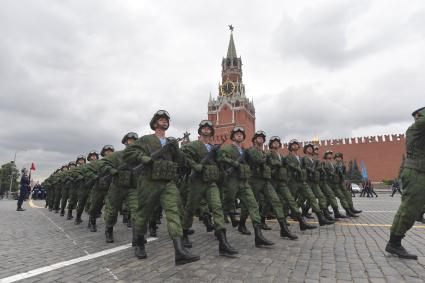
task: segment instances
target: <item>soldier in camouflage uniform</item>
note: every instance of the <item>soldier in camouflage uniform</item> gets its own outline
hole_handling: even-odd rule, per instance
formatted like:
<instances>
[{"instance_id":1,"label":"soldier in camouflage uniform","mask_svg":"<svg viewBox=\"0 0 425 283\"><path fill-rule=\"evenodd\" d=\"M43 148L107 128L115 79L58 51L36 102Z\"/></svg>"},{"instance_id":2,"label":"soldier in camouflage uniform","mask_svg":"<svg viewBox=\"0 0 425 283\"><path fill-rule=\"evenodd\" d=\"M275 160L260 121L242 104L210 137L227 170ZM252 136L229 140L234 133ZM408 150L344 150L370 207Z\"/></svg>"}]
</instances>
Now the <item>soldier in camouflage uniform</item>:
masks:
<instances>
[{"instance_id":1,"label":"soldier in camouflage uniform","mask_svg":"<svg viewBox=\"0 0 425 283\"><path fill-rule=\"evenodd\" d=\"M60 205L62 194L62 189L65 184L66 178L66 173L68 170L68 165L63 165L60 170L60 171L57 175L55 185L55 194L53 208L55 212L55 213L59 213L60 209Z\"/></svg>"},{"instance_id":2,"label":"soldier in camouflage uniform","mask_svg":"<svg viewBox=\"0 0 425 283\"><path fill-rule=\"evenodd\" d=\"M318 204L316 197L307 183L307 174L306 170L301 167L301 158L297 155L300 145L297 140L293 139L288 143L289 154L287 157L287 161L289 176L289 187L293 196L296 198L300 207L306 201L313 211L317 216L320 226L333 224L334 222L326 219L323 214Z\"/></svg>"},{"instance_id":3,"label":"soldier in camouflage uniform","mask_svg":"<svg viewBox=\"0 0 425 283\"><path fill-rule=\"evenodd\" d=\"M385 250L390 253L405 259L417 259L417 255L409 254L401 244L401 242L407 232L413 225L419 211L423 209L425 201L425 112L425 106L413 112L412 115L416 121L406 130L406 157L401 174L403 189L401 203L393 221L390 238Z\"/></svg>"},{"instance_id":4,"label":"soldier in camouflage uniform","mask_svg":"<svg viewBox=\"0 0 425 283\"><path fill-rule=\"evenodd\" d=\"M64 216L65 214L65 209L69 198L70 190L72 187L72 175L71 175L73 170L76 166L76 162L72 161L68 163L68 171L65 172L63 176L63 182L61 194L61 207L60 216Z\"/></svg>"},{"instance_id":5,"label":"soldier in camouflage uniform","mask_svg":"<svg viewBox=\"0 0 425 283\"><path fill-rule=\"evenodd\" d=\"M133 193L135 190L131 168L125 165L123 161L123 151L117 151L102 159L101 175L110 176L112 179L105 200L105 208L104 213L106 242L110 243L114 242L113 233L113 228L117 221L118 213L122 207L124 202L128 197L130 189ZM138 139L138 135L136 133L130 132L123 137L122 142L126 147L134 143ZM134 196L131 201L131 204L134 204ZM124 213L129 214L126 210Z\"/></svg>"},{"instance_id":6,"label":"soldier in camouflage uniform","mask_svg":"<svg viewBox=\"0 0 425 283\"><path fill-rule=\"evenodd\" d=\"M107 176L102 175L101 169L104 163L104 158L96 161L89 164L86 177L92 182L94 183L91 190L90 199L91 202L88 210L89 218L90 232L97 232L96 219L100 216L101 212L104 202L106 194L107 194L111 179ZM101 151L101 157L108 157L114 153L114 147L111 145L105 145Z\"/></svg>"},{"instance_id":7,"label":"soldier in camouflage uniform","mask_svg":"<svg viewBox=\"0 0 425 283\"><path fill-rule=\"evenodd\" d=\"M201 258L193 254L184 247L182 236L183 234L181 223L179 207L181 203L179 192L175 182L178 166L181 161L181 153L178 147L178 141L173 138L166 138L165 133L169 127L170 117L167 111L160 110L155 113L150 122L150 126L154 133L149 135L142 136L134 144L127 147L124 151L123 161L135 167L141 166L140 175L138 178L137 189L139 202L136 214L136 220L134 224L136 226L137 238L135 252L135 256L140 259L146 258L144 233L145 234L147 223L155 207L159 204L164 209L167 221L167 226L169 234L173 241L175 252L175 264L179 265L197 261Z\"/></svg>"},{"instance_id":8,"label":"soldier in camouflage uniform","mask_svg":"<svg viewBox=\"0 0 425 283\"><path fill-rule=\"evenodd\" d=\"M215 234L219 241L219 254L223 256L229 256L237 254L239 252L229 244L227 240L222 207L219 189L216 183L219 178L219 169L216 162L216 156L219 146L215 146L210 143L212 135L214 137L214 130L212 121L204 120L199 123L198 133L200 137L198 141L193 141L183 146L182 150L185 155L187 162L192 170L188 184L189 188L187 204L184 211L184 215L182 223L183 233L183 238L186 246L192 246L188 238L188 229L192 226L194 213L200 207L202 199L206 199L209 209L213 214ZM204 214L202 217L209 217Z\"/></svg>"},{"instance_id":9,"label":"soldier in camouflage uniform","mask_svg":"<svg viewBox=\"0 0 425 283\"><path fill-rule=\"evenodd\" d=\"M355 214L358 214L362 212L361 210L358 210L354 208L354 204L353 204L351 191L347 190L346 185L346 169L345 165L343 161L343 154L341 153L337 153L334 155L335 165L336 169L339 174L340 180L340 185L339 183L340 188L346 199L349 206L351 212Z\"/></svg>"},{"instance_id":10,"label":"soldier in camouflage uniform","mask_svg":"<svg viewBox=\"0 0 425 283\"><path fill-rule=\"evenodd\" d=\"M318 226L311 225L305 222L304 218L303 218L295 200L289 189L287 182L288 182L288 174L286 166L286 160L279 152L279 150L282 146L280 137L276 136L272 136L269 141L269 150L267 161L272 170L272 178L271 182L277 193L283 205L284 211L290 210L293 217L298 221L300 226L300 230L304 231L308 229L314 229Z\"/></svg>"},{"instance_id":11,"label":"soldier in camouflage uniform","mask_svg":"<svg viewBox=\"0 0 425 283\"><path fill-rule=\"evenodd\" d=\"M336 167L332 161L333 157L333 153L331 150L327 150L324 154L324 169L326 172L326 177L327 183L335 195L339 200L343 208L346 212L347 216L355 218L358 217L352 210L351 212L350 206L346 198L346 197L342 191L341 180L341 175L337 171Z\"/></svg>"},{"instance_id":12,"label":"soldier in camouflage uniform","mask_svg":"<svg viewBox=\"0 0 425 283\"><path fill-rule=\"evenodd\" d=\"M344 219L348 217L344 215L339 212L338 203L335 195L333 191L329 185L330 179L325 169L325 165L324 161L319 160L319 146L315 145L314 146L314 155L313 157L316 163L316 170L319 172L320 176L319 182L319 186L322 192L326 198L326 210L329 205L333 210L334 216L336 220L340 219Z\"/></svg>"},{"instance_id":13,"label":"soldier in camouflage uniform","mask_svg":"<svg viewBox=\"0 0 425 283\"><path fill-rule=\"evenodd\" d=\"M263 146L266 139L266 135L264 131L257 131L252 138L253 146L247 150L247 162L250 166L252 174L250 181L250 185L259 204L260 204L261 221L264 226L268 212L268 208L263 210L261 208L269 207L273 210L281 229L280 234L281 237L286 237L292 240L299 238L296 235L292 234L288 228L282 203L271 182L272 174L271 168L267 161L267 155ZM242 214L241 218L246 218Z\"/></svg>"},{"instance_id":14,"label":"soldier in camouflage uniform","mask_svg":"<svg viewBox=\"0 0 425 283\"><path fill-rule=\"evenodd\" d=\"M219 152L218 159L224 169L225 179L222 189L223 197L223 207L226 214L233 210L236 198L239 198L244 208L249 212L254 230L255 236L255 246L258 247L274 245L273 243L264 237L261 230L261 218L260 218L258 205L249 183L249 179L251 176L251 171L249 166L246 162L246 153L242 146L242 144L246 137L244 128L240 126L237 126L232 129L230 137L233 142L232 144L223 146ZM239 226L245 226L245 223L247 214L240 218Z\"/></svg>"},{"instance_id":15,"label":"soldier in camouflage uniform","mask_svg":"<svg viewBox=\"0 0 425 283\"><path fill-rule=\"evenodd\" d=\"M320 180L319 161L314 159L314 145L311 143L306 143L303 149L304 155L301 160L302 168L306 170L307 176L307 182L309 186L313 192L318 201L319 206L325 218L330 221L334 223L334 219L331 216L327 208L327 200L321 189L319 184Z\"/></svg>"},{"instance_id":16,"label":"soldier in camouflage uniform","mask_svg":"<svg viewBox=\"0 0 425 283\"><path fill-rule=\"evenodd\" d=\"M78 192L77 213L75 221L76 226L82 222L81 217L87 202L92 185L93 186L94 182L89 180L86 176L89 172L89 165L92 163L97 161L99 157L98 153L94 150L91 150L87 156L88 163L81 167L81 171L79 176L78 178L80 182L80 186L78 188Z\"/></svg>"},{"instance_id":17,"label":"soldier in camouflage uniform","mask_svg":"<svg viewBox=\"0 0 425 283\"><path fill-rule=\"evenodd\" d=\"M79 155L76 160L76 167L72 170L71 175L71 179L72 185L69 192L68 212L67 216L67 220L71 220L73 217L72 212L76 207L78 199L78 189L81 183L80 180L81 169L82 169L84 164L86 163L86 159L84 155Z\"/></svg>"}]
</instances>

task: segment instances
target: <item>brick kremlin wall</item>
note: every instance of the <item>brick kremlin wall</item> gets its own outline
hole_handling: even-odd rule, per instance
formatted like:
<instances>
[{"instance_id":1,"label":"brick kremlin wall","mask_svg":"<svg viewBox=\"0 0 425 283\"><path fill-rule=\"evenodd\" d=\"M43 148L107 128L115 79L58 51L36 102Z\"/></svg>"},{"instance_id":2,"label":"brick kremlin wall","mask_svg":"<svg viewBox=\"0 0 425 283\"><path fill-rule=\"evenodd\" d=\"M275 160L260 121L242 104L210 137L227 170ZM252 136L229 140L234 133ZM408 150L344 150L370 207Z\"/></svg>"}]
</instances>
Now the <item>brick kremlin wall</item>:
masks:
<instances>
[{"instance_id":1,"label":"brick kremlin wall","mask_svg":"<svg viewBox=\"0 0 425 283\"><path fill-rule=\"evenodd\" d=\"M320 157L322 157L324 152L329 149L334 152L342 152L347 165L349 160L356 159L360 168L361 164L360 163L362 159L365 164L369 178L373 182L380 182L385 179L394 179L398 174L402 159L402 157L405 153L405 136L402 134L397 134L395 135L391 135L364 137L323 140L317 141L320 147ZM283 153L287 155L287 144L284 144Z\"/></svg>"}]
</instances>

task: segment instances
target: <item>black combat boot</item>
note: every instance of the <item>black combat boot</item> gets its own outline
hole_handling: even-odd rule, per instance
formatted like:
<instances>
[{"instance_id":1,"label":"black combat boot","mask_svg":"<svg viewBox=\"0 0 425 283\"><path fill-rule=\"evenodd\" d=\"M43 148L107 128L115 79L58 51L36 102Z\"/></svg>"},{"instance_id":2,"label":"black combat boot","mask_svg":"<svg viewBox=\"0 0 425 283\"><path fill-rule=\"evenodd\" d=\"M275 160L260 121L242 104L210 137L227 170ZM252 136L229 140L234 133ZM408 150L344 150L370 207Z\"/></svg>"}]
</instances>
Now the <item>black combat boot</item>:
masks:
<instances>
[{"instance_id":1,"label":"black combat boot","mask_svg":"<svg viewBox=\"0 0 425 283\"><path fill-rule=\"evenodd\" d=\"M91 217L89 218L90 226L90 231L93 232L97 232L96 219L96 217Z\"/></svg>"},{"instance_id":2,"label":"black combat boot","mask_svg":"<svg viewBox=\"0 0 425 283\"><path fill-rule=\"evenodd\" d=\"M18 209L15 211L25 211L25 209L24 209L20 206L16 208Z\"/></svg>"},{"instance_id":3,"label":"black combat boot","mask_svg":"<svg viewBox=\"0 0 425 283\"><path fill-rule=\"evenodd\" d=\"M195 230L191 229L188 229L188 235L191 235L195 233Z\"/></svg>"},{"instance_id":4,"label":"black combat boot","mask_svg":"<svg viewBox=\"0 0 425 283\"><path fill-rule=\"evenodd\" d=\"M78 225L83 222L81 218L81 214L77 212L75 221L74 222L75 225Z\"/></svg>"},{"instance_id":5,"label":"black combat boot","mask_svg":"<svg viewBox=\"0 0 425 283\"><path fill-rule=\"evenodd\" d=\"M147 255L145 251L145 242L144 235L137 235L136 241L135 252L135 256L139 259L143 259L147 258Z\"/></svg>"},{"instance_id":6,"label":"black combat boot","mask_svg":"<svg viewBox=\"0 0 425 283\"><path fill-rule=\"evenodd\" d=\"M397 236L391 233L390 238L390 239L386 246L385 250L389 253L396 255L400 258L407 259L412 259L416 260L418 259L417 255L409 254L406 250L401 244L401 241L404 236Z\"/></svg>"},{"instance_id":7,"label":"black combat boot","mask_svg":"<svg viewBox=\"0 0 425 283\"><path fill-rule=\"evenodd\" d=\"M137 245L137 236L135 227L133 225L132 230L132 247L138 246Z\"/></svg>"},{"instance_id":8,"label":"black combat boot","mask_svg":"<svg viewBox=\"0 0 425 283\"><path fill-rule=\"evenodd\" d=\"M192 241L191 243L188 237L188 231L187 229L183 229L183 235L182 239L184 247L187 248L192 248Z\"/></svg>"},{"instance_id":9,"label":"black combat boot","mask_svg":"<svg viewBox=\"0 0 425 283\"><path fill-rule=\"evenodd\" d=\"M206 226L206 230L207 232L211 232L215 229L214 228L212 221L211 215L208 213L204 213L202 217L202 220L204 224Z\"/></svg>"},{"instance_id":10,"label":"black combat boot","mask_svg":"<svg viewBox=\"0 0 425 283\"><path fill-rule=\"evenodd\" d=\"M344 215L339 212L338 208L333 208L334 212L334 215L335 219L344 219L348 218L348 217Z\"/></svg>"},{"instance_id":11,"label":"black combat boot","mask_svg":"<svg viewBox=\"0 0 425 283\"><path fill-rule=\"evenodd\" d=\"M302 214L305 218L310 219L314 219L314 216L310 213L309 212L309 208L302 208Z\"/></svg>"},{"instance_id":12,"label":"black combat boot","mask_svg":"<svg viewBox=\"0 0 425 283\"><path fill-rule=\"evenodd\" d=\"M261 229L261 225L254 225L255 242L255 246L257 247L268 246L274 245L274 243L265 238L262 233Z\"/></svg>"},{"instance_id":13,"label":"black combat boot","mask_svg":"<svg viewBox=\"0 0 425 283\"><path fill-rule=\"evenodd\" d=\"M230 220L232 224L232 227L236 227L238 226L240 221L239 221L235 218L235 214L232 212L230 213L229 214Z\"/></svg>"},{"instance_id":14,"label":"black combat boot","mask_svg":"<svg viewBox=\"0 0 425 283\"><path fill-rule=\"evenodd\" d=\"M352 212L356 214L362 213L362 210L357 210L353 208L355 207L352 207L350 208L351 212Z\"/></svg>"},{"instance_id":15,"label":"black combat boot","mask_svg":"<svg viewBox=\"0 0 425 283\"><path fill-rule=\"evenodd\" d=\"M50 212L53 211L53 208L49 206L49 210Z\"/></svg>"},{"instance_id":16,"label":"black combat boot","mask_svg":"<svg viewBox=\"0 0 425 283\"><path fill-rule=\"evenodd\" d=\"M157 237L157 229L156 222L154 221L149 221L149 235L152 237Z\"/></svg>"},{"instance_id":17,"label":"black combat boot","mask_svg":"<svg viewBox=\"0 0 425 283\"><path fill-rule=\"evenodd\" d=\"M247 228L245 224L246 222L246 218L247 217L241 216L241 218L238 224L238 230L241 234L246 235L251 235L251 233Z\"/></svg>"},{"instance_id":18,"label":"black combat boot","mask_svg":"<svg viewBox=\"0 0 425 283\"><path fill-rule=\"evenodd\" d=\"M346 213L347 216L355 218L358 218L359 216L355 214L349 209L345 209Z\"/></svg>"},{"instance_id":19,"label":"black combat boot","mask_svg":"<svg viewBox=\"0 0 425 283\"><path fill-rule=\"evenodd\" d=\"M262 215L261 219L262 229L265 230L272 230L272 229L271 227L267 225L266 221L266 217L263 217Z\"/></svg>"},{"instance_id":20,"label":"black combat boot","mask_svg":"<svg viewBox=\"0 0 425 283\"><path fill-rule=\"evenodd\" d=\"M61 209L60 211L60 215L62 218L65 214L65 213L64 209Z\"/></svg>"},{"instance_id":21,"label":"black combat boot","mask_svg":"<svg viewBox=\"0 0 425 283\"><path fill-rule=\"evenodd\" d=\"M59 213L60 209L58 208L56 208L54 212L57 213Z\"/></svg>"},{"instance_id":22,"label":"black combat boot","mask_svg":"<svg viewBox=\"0 0 425 283\"><path fill-rule=\"evenodd\" d=\"M303 231L311 229L316 229L317 227L317 226L309 224L307 222L306 223L304 219L301 215L297 215L299 216L295 216L297 217L297 221L299 222L300 230Z\"/></svg>"},{"instance_id":23,"label":"black combat boot","mask_svg":"<svg viewBox=\"0 0 425 283\"><path fill-rule=\"evenodd\" d=\"M181 265L197 261L201 258L197 255L192 254L184 247L182 237L173 237L173 242L175 250L175 265Z\"/></svg>"},{"instance_id":24,"label":"black combat boot","mask_svg":"<svg viewBox=\"0 0 425 283\"><path fill-rule=\"evenodd\" d=\"M126 224L128 223L129 219L128 220L128 215L129 214L125 213L123 215L123 223Z\"/></svg>"},{"instance_id":25,"label":"black combat boot","mask_svg":"<svg viewBox=\"0 0 425 283\"><path fill-rule=\"evenodd\" d=\"M69 220L73 219L72 210L73 209L68 209L67 220Z\"/></svg>"},{"instance_id":26,"label":"black combat boot","mask_svg":"<svg viewBox=\"0 0 425 283\"><path fill-rule=\"evenodd\" d=\"M216 231L215 234L219 242L219 255L222 256L232 256L238 254L238 253L237 249L234 248L228 243L225 230L220 230L222 231Z\"/></svg>"},{"instance_id":27,"label":"black combat boot","mask_svg":"<svg viewBox=\"0 0 425 283\"><path fill-rule=\"evenodd\" d=\"M320 213L316 213L319 223L320 226L335 224L333 223L335 222L327 220L323 215L323 214Z\"/></svg>"},{"instance_id":28,"label":"black combat boot","mask_svg":"<svg viewBox=\"0 0 425 283\"><path fill-rule=\"evenodd\" d=\"M335 222L335 219L330 215L328 210L327 209L323 209L323 211L322 209L323 215L327 220Z\"/></svg>"},{"instance_id":29,"label":"black combat boot","mask_svg":"<svg viewBox=\"0 0 425 283\"><path fill-rule=\"evenodd\" d=\"M113 233L113 227L106 227L105 232L106 239L106 243L112 243L114 242Z\"/></svg>"},{"instance_id":30,"label":"black combat boot","mask_svg":"<svg viewBox=\"0 0 425 283\"><path fill-rule=\"evenodd\" d=\"M288 238L291 240L295 240L299 238L296 235L292 234L288 227L285 219L281 219L279 220L278 221L281 229L280 232L280 236L283 238L287 237Z\"/></svg>"}]
</instances>

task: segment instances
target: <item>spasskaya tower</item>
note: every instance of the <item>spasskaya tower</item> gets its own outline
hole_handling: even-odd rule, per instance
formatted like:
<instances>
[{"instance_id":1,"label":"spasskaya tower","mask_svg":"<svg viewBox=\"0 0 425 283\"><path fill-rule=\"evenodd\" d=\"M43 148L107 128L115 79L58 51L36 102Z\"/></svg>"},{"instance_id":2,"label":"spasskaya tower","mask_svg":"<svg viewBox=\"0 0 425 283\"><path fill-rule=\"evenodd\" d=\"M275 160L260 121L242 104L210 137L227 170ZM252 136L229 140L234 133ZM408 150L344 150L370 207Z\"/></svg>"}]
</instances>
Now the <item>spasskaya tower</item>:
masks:
<instances>
[{"instance_id":1,"label":"spasskaya tower","mask_svg":"<svg viewBox=\"0 0 425 283\"><path fill-rule=\"evenodd\" d=\"M255 132L255 109L252 100L247 99L245 92L245 86L242 79L242 58L237 56L233 35L233 26L230 25L230 38L226 57L222 59L222 79L218 91L218 96L213 99L210 94L208 105L208 119L213 122L215 130L214 143L220 143L222 138L229 139L232 128L237 125L245 127L246 135L245 146L250 146L252 138ZM227 143L231 142L228 139Z\"/></svg>"}]
</instances>

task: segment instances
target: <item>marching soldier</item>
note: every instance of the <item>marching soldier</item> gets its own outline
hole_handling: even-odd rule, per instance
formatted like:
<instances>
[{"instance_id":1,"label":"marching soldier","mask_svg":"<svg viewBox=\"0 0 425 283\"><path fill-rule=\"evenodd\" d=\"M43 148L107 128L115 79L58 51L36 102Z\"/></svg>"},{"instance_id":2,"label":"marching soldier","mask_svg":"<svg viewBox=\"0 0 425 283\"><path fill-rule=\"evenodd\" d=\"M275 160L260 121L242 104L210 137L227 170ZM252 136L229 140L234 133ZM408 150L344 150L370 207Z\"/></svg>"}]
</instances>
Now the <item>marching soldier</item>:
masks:
<instances>
[{"instance_id":1,"label":"marching soldier","mask_svg":"<svg viewBox=\"0 0 425 283\"><path fill-rule=\"evenodd\" d=\"M160 110L155 113L150 122L150 126L154 133L149 135L142 136L134 144L127 147L124 151L123 160L130 165L141 166L140 174L137 185L138 199L139 200L135 222L137 237L136 243L135 256L140 259L146 258L144 233L145 234L147 223L155 207L160 203L165 212L168 231L173 241L175 252L175 264L179 265L197 261L201 258L193 254L183 246L183 233L181 224L179 207L181 203L178 189L175 182L178 164L181 159L177 140L173 138L168 138L164 135L169 127L170 116L166 110Z\"/></svg>"},{"instance_id":2,"label":"marching soldier","mask_svg":"<svg viewBox=\"0 0 425 283\"><path fill-rule=\"evenodd\" d=\"M390 253L405 259L417 259L416 255L408 253L401 244L401 242L407 232L413 225L417 216L417 213L423 209L425 201L425 189L424 191L425 182L425 106L413 112L412 115L416 121L406 130L406 158L403 164L403 168L401 173L401 177L403 188L401 203L393 221L390 238L385 250Z\"/></svg>"},{"instance_id":3,"label":"marching soldier","mask_svg":"<svg viewBox=\"0 0 425 283\"><path fill-rule=\"evenodd\" d=\"M91 201L90 206L88 210L89 218L90 232L97 232L96 220L101 211L109 187L110 181L107 177L102 175L101 169L105 160L103 158L94 162L93 162L88 165L87 176L94 184L91 189L90 200ZM101 151L101 156L106 157L112 155L114 152L114 147L111 145L105 145Z\"/></svg>"},{"instance_id":4,"label":"marching soldier","mask_svg":"<svg viewBox=\"0 0 425 283\"><path fill-rule=\"evenodd\" d=\"M214 130L212 121L204 120L199 123L198 132L200 137L198 141L193 141L183 146L182 150L186 156L186 160L192 170L188 184L189 189L187 202L182 223L183 235L185 246L191 247L192 245L188 238L188 230L192 227L194 213L201 206L201 200L205 199L212 214L213 215L215 234L219 241L219 254L223 256L229 256L237 254L239 252L229 244L227 240L219 188L216 183L219 179L219 169L217 165L217 152L219 146L215 146L210 143L212 135L214 137ZM203 218L210 216L203 214Z\"/></svg>"},{"instance_id":5,"label":"marching soldier","mask_svg":"<svg viewBox=\"0 0 425 283\"><path fill-rule=\"evenodd\" d=\"M111 177L112 179L105 200L105 208L104 213L106 242L111 243L114 241L113 236L113 228L117 221L118 213L122 207L124 202L127 198L131 189L132 195L130 207L133 207L133 212L135 211L134 202L137 197L134 197L135 188L133 187L132 172L129 167L124 165L123 158L123 151L117 151L104 158L101 170L102 175ZM126 147L133 144L138 139L138 135L134 132L130 132L123 137L122 142ZM122 212L128 215L127 211Z\"/></svg>"},{"instance_id":6,"label":"marching soldier","mask_svg":"<svg viewBox=\"0 0 425 283\"><path fill-rule=\"evenodd\" d=\"M351 192L346 189L346 184L345 186L346 180L345 181L346 172L346 168L343 162L343 154L341 153L337 153L334 155L334 159L336 163L335 166L336 167L339 178L339 184L340 190L343 194L344 195L347 202L352 213L357 214L361 213L362 211L354 208L354 205L352 200L352 196Z\"/></svg>"},{"instance_id":7,"label":"marching soldier","mask_svg":"<svg viewBox=\"0 0 425 283\"><path fill-rule=\"evenodd\" d=\"M84 164L86 163L86 159L84 155L79 155L76 160L76 166L71 172L71 182L72 184L69 193L68 212L67 216L67 220L71 220L73 217L72 212L76 207L78 199L78 189L81 183L79 179L80 174Z\"/></svg>"},{"instance_id":8,"label":"marching soldier","mask_svg":"<svg viewBox=\"0 0 425 283\"><path fill-rule=\"evenodd\" d=\"M291 193L287 183L288 181L288 172L286 166L286 161L284 157L280 155L279 150L282 146L280 137L276 136L272 136L269 141L269 147L270 151L268 155L268 163L272 169L272 183L277 193L283 204L285 211L290 209L292 215L299 223L301 232L310 229L314 229L318 227L307 223L306 223L300 212L296 202L292 194Z\"/></svg>"},{"instance_id":9,"label":"marching soldier","mask_svg":"<svg viewBox=\"0 0 425 283\"><path fill-rule=\"evenodd\" d=\"M267 162L267 156L263 149L263 145L266 139L265 131L257 131L252 138L253 145L254 146L247 150L247 161L250 166L252 174L250 181L250 185L259 204L263 207L269 206L273 209L281 229L280 234L281 237L286 237L292 240L299 238L296 235L292 234L287 225L282 203L279 198L271 182L271 168ZM263 213L261 219L262 224L265 225L266 213L259 211ZM242 214L241 218L246 218Z\"/></svg>"},{"instance_id":10,"label":"marching soldier","mask_svg":"<svg viewBox=\"0 0 425 283\"><path fill-rule=\"evenodd\" d=\"M325 218L331 222L334 222L334 220L331 216L327 208L328 207L326 198L319 186L320 178L320 172L317 170L318 164L317 160L314 159L314 145L311 143L306 143L304 146L303 151L305 155L302 159L302 167L306 170L307 176L307 182L309 186L313 192L314 196L317 198L319 206Z\"/></svg>"},{"instance_id":11,"label":"marching soldier","mask_svg":"<svg viewBox=\"0 0 425 283\"><path fill-rule=\"evenodd\" d=\"M81 216L87 203L91 188L93 186L94 182L90 181L86 176L89 172L89 165L97 161L99 157L98 153L94 150L93 150L88 153L87 157L88 163L83 166L82 166L80 175L78 178L80 182L80 186L78 188L78 194L77 211L76 218L74 224L78 225L78 224L82 223ZM90 225L90 220L89 223Z\"/></svg>"},{"instance_id":12,"label":"marching soldier","mask_svg":"<svg viewBox=\"0 0 425 283\"><path fill-rule=\"evenodd\" d=\"M324 217L322 212L319 206L316 198L311 189L308 185L306 181L306 171L301 166L301 158L296 154L300 146L297 140L293 139L288 143L289 154L287 157L287 161L289 173L289 187L291 191L292 195L294 195L298 201L299 207L305 200L310 207L317 216L320 226L334 224L334 222L328 220Z\"/></svg>"},{"instance_id":13,"label":"marching soldier","mask_svg":"<svg viewBox=\"0 0 425 283\"><path fill-rule=\"evenodd\" d=\"M67 171L63 174L63 178L61 196L60 216L64 216L65 214L65 209L69 198L70 192L72 188L72 176L71 174L73 170L76 166L76 162L72 161L68 163L68 171Z\"/></svg>"},{"instance_id":14,"label":"marching soldier","mask_svg":"<svg viewBox=\"0 0 425 283\"><path fill-rule=\"evenodd\" d=\"M239 198L245 209L247 209L251 218L255 236L255 246L258 247L274 245L273 243L264 237L261 230L261 222L258 205L248 181L251 176L251 171L249 165L246 164L246 153L242 147L242 144L246 137L244 128L240 126L237 126L232 129L230 138L233 142L232 144L223 146L219 152L218 160L223 165L226 175L222 190L223 190L223 206L226 214L233 210L236 198ZM247 213L240 220L238 230L246 229L245 224Z\"/></svg>"}]
</instances>

